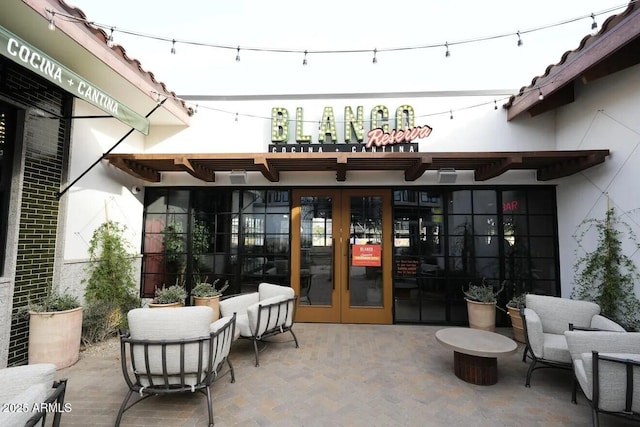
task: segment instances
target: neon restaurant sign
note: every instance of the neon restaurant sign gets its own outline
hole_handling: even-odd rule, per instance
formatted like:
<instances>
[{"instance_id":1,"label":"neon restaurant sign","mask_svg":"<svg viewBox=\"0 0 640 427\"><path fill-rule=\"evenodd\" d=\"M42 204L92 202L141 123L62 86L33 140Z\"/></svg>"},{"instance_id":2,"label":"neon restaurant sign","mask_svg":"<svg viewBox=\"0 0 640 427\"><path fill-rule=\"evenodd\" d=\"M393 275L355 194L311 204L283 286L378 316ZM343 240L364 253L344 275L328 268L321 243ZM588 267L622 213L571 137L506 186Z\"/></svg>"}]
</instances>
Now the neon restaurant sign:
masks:
<instances>
[{"instance_id":1,"label":"neon restaurant sign","mask_svg":"<svg viewBox=\"0 0 640 427\"><path fill-rule=\"evenodd\" d=\"M292 130L289 110L282 107L273 107L271 115L271 143L268 150L273 153L280 152L403 152L418 152L418 145L415 140L428 137L433 129L429 126L415 126L415 111L411 105L400 105L395 112L396 129L390 129L390 111L385 105L377 105L370 110L370 129L365 133L364 106L357 106L355 111L349 106L344 107L344 119L342 123L342 138L339 138L333 107L329 106L325 107L321 119L318 123L318 129L315 141L311 134L305 134L304 109L297 106L295 116L295 141L291 141Z\"/></svg>"}]
</instances>

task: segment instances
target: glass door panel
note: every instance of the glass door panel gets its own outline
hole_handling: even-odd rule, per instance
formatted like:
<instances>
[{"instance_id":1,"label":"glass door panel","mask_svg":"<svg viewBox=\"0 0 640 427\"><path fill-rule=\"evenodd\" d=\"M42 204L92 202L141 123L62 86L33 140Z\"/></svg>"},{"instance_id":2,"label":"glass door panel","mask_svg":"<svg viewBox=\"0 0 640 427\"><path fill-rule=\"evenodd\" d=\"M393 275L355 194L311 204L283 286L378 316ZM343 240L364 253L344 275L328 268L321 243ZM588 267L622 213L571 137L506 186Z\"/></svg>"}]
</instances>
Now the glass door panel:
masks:
<instances>
[{"instance_id":1,"label":"glass door panel","mask_svg":"<svg viewBox=\"0 0 640 427\"><path fill-rule=\"evenodd\" d=\"M339 237L340 227L334 223L335 214L338 210L339 199L335 190L299 190L294 192L292 208L292 222L293 226L292 239L292 286L299 297L298 307L295 318L299 321L322 322L340 322L339 296L335 288L335 282L336 242Z\"/></svg>"}]
</instances>

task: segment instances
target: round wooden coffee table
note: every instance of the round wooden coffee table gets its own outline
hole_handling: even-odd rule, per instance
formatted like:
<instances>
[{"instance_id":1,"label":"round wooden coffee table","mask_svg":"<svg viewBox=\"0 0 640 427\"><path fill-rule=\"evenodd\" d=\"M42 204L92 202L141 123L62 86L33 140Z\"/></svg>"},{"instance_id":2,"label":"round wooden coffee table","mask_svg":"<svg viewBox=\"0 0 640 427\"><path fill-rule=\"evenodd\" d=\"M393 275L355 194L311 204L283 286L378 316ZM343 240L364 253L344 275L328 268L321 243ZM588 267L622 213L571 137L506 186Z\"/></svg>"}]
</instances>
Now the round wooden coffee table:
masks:
<instances>
[{"instance_id":1,"label":"round wooden coffee table","mask_svg":"<svg viewBox=\"0 0 640 427\"><path fill-rule=\"evenodd\" d=\"M493 332L468 328L445 328L437 331L435 335L437 341L444 346L454 351L454 372L457 377L469 383L480 385L492 385L497 383L497 357L517 352L517 343L509 338Z\"/></svg>"}]
</instances>

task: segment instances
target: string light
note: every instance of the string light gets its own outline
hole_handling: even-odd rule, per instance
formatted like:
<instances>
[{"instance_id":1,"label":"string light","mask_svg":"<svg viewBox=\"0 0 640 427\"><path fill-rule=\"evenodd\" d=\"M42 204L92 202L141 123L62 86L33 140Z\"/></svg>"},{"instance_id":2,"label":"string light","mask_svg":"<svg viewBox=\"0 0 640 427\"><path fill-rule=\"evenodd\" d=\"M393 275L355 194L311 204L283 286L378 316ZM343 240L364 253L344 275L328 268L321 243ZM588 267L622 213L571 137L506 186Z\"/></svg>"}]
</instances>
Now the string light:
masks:
<instances>
[{"instance_id":1,"label":"string light","mask_svg":"<svg viewBox=\"0 0 640 427\"><path fill-rule=\"evenodd\" d=\"M197 114L198 112L198 104L195 104L194 110L194 114Z\"/></svg>"},{"instance_id":2,"label":"string light","mask_svg":"<svg viewBox=\"0 0 640 427\"><path fill-rule=\"evenodd\" d=\"M111 27L110 34L108 37L107 42L107 46L110 48L112 48L114 44L114 39L113 35L114 33L115 27Z\"/></svg>"},{"instance_id":3,"label":"string light","mask_svg":"<svg viewBox=\"0 0 640 427\"><path fill-rule=\"evenodd\" d=\"M238 122L238 117L239 115L237 111L235 114L235 122Z\"/></svg>"},{"instance_id":4,"label":"string light","mask_svg":"<svg viewBox=\"0 0 640 427\"><path fill-rule=\"evenodd\" d=\"M271 116L264 116L247 113L241 113L236 111L232 111L205 105L194 104L185 99L179 97L175 95L167 96L174 100L180 102L194 109L194 115L199 109L203 109L225 114L234 115L237 119L239 116L264 120L272 120ZM484 107L493 103L494 105L494 110L498 110L497 101L504 102L508 102L512 95L501 98L487 101L459 108L455 110L451 109L443 111L432 112L415 116L416 119L424 119L424 118L440 116L448 114L450 119L453 119L453 113ZM541 87L535 87L521 90L516 96L520 97L535 91L542 95ZM301 123L317 123L319 131L322 126L322 120L302 120ZM159 103L161 94L156 91L151 91L157 98ZM545 83L542 87L555 84L555 80ZM346 121L336 121L336 123L346 123ZM295 119L289 119L289 122L293 122ZM540 101L544 99L543 94L541 99L539 96Z\"/></svg>"},{"instance_id":5,"label":"string light","mask_svg":"<svg viewBox=\"0 0 640 427\"><path fill-rule=\"evenodd\" d=\"M568 24L584 19L592 18L592 30L597 28L596 17L620 9L629 7L640 0L632 0L627 3L600 11L554 23L540 26L525 30L488 36L478 37L470 39L441 43L437 43L376 49L374 56L377 62L376 52L395 52L411 50L420 50L441 47L445 47L446 51L445 56L450 57L449 45L467 44L492 40L500 38L518 36L518 46L522 45L522 35ZM231 45L215 44L198 41L183 40L147 34L129 30L117 29L117 31L134 36L162 41L173 42L220 49L237 49L236 61L240 62L240 46L236 47ZM314 53L331 54L350 54L371 51L367 49L324 49L304 51L299 49L244 47L244 50L275 53L293 53L302 54L306 52L310 54ZM52 16L49 20L49 26L53 21L53 13L71 21L78 22L111 31L109 47L113 46L113 37L116 27L89 21L80 17L46 9Z\"/></svg>"},{"instance_id":6,"label":"string light","mask_svg":"<svg viewBox=\"0 0 640 427\"><path fill-rule=\"evenodd\" d=\"M373 64L377 64L377 48L374 48L373 53L373 58L372 62Z\"/></svg>"},{"instance_id":7,"label":"string light","mask_svg":"<svg viewBox=\"0 0 640 427\"><path fill-rule=\"evenodd\" d=\"M305 50L304 53L303 66L306 66L307 64L307 50Z\"/></svg>"},{"instance_id":8,"label":"string light","mask_svg":"<svg viewBox=\"0 0 640 427\"><path fill-rule=\"evenodd\" d=\"M55 11L50 11L51 15L51 16L48 23L48 29L51 31L55 31L56 27L54 17L55 19Z\"/></svg>"},{"instance_id":9,"label":"string light","mask_svg":"<svg viewBox=\"0 0 640 427\"><path fill-rule=\"evenodd\" d=\"M544 101L544 96L542 92L540 87L538 87L539 94L538 99L542 101L543 99Z\"/></svg>"},{"instance_id":10,"label":"string light","mask_svg":"<svg viewBox=\"0 0 640 427\"><path fill-rule=\"evenodd\" d=\"M175 46L176 41L175 38L172 42L171 53L175 55L176 51Z\"/></svg>"}]
</instances>

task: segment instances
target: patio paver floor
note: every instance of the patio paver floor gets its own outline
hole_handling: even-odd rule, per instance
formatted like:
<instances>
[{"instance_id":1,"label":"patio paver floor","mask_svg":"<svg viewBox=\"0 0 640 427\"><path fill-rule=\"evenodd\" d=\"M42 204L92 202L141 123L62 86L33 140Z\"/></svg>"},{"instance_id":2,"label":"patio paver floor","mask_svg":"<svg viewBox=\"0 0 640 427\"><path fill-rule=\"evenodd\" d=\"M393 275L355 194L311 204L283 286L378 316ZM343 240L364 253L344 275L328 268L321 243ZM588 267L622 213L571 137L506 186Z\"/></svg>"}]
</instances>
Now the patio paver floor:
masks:
<instances>
[{"instance_id":1,"label":"patio paver floor","mask_svg":"<svg viewBox=\"0 0 640 427\"><path fill-rule=\"evenodd\" d=\"M523 345L519 345L518 353L498 359L498 383L489 387L465 383L453 375L453 352L444 348L435 340L434 333L442 327L415 325L372 325L299 323L293 326L301 346L297 350L288 333L275 337L260 354L260 367L255 367L252 343L238 340L232 348L231 359L235 368L236 382L232 384L228 375L221 378L212 387L215 426L568 426L591 426L591 411L584 397L579 394L578 405L570 403L572 376L569 371L542 369L533 373L531 389L524 386L527 364L521 361ZM71 404L71 411L62 416L62 426L113 426L121 402L127 390L120 368L119 343L114 339L83 352L75 365L58 371L58 377L69 379L65 401ZM153 397L126 411L121 426L207 426L206 399L201 393L168 397ZM601 426L632 426L630 422L616 417L600 415ZM512 329L502 328L497 331L510 337Z\"/></svg>"}]
</instances>

